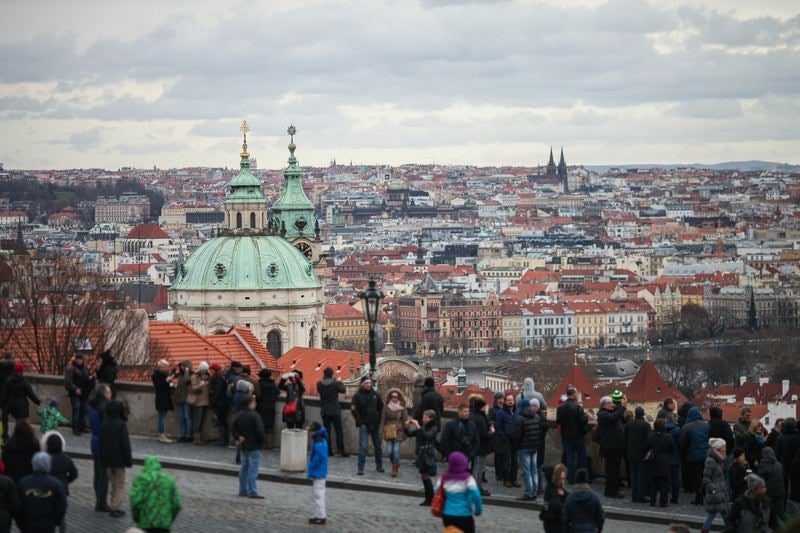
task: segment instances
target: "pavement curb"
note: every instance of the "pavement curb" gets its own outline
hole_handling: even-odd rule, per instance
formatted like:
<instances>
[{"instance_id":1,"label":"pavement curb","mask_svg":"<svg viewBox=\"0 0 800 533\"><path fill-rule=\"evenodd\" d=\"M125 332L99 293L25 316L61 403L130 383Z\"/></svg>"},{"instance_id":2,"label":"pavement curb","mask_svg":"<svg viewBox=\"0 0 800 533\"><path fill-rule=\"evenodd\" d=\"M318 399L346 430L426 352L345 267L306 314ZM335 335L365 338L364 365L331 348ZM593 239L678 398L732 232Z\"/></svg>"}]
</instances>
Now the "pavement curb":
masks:
<instances>
[{"instance_id":1,"label":"pavement curb","mask_svg":"<svg viewBox=\"0 0 800 533\"><path fill-rule=\"evenodd\" d=\"M703 524L702 518L683 515L671 515L664 513L648 512L644 509L628 511L619 508L604 506L605 519L667 525L677 522L683 523L691 528L700 528ZM369 483L360 483L337 477L328 477L326 487L364 492L373 492L415 497L422 497L422 490L409 488L395 484L377 483L373 481ZM239 468L235 465L213 465L206 462L191 462L159 457L162 466L168 469L188 471L207 474L237 476ZM482 498L484 505L520 509L529 509L538 512L544 506L537 502L523 502L503 496L490 496ZM295 475L259 471L258 480L295 485L311 485L311 481ZM70 457L92 461L92 454L83 452L70 452ZM133 464L142 465L145 457L134 455ZM723 530L718 526L712 526L712 530Z\"/></svg>"}]
</instances>

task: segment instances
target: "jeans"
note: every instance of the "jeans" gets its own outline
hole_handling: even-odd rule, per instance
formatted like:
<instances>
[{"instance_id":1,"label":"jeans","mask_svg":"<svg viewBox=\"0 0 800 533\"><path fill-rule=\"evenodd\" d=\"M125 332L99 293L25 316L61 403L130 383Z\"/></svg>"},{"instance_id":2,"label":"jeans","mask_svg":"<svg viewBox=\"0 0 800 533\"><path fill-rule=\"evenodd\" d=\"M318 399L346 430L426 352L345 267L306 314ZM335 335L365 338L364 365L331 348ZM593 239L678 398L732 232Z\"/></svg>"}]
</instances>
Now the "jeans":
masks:
<instances>
[{"instance_id":1,"label":"jeans","mask_svg":"<svg viewBox=\"0 0 800 533\"><path fill-rule=\"evenodd\" d=\"M106 468L103 465L99 457L94 457L93 462L93 486L95 494L96 503L96 507L106 507L108 504L107 500L109 484Z\"/></svg>"},{"instance_id":2,"label":"jeans","mask_svg":"<svg viewBox=\"0 0 800 533\"><path fill-rule=\"evenodd\" d=\"M711 526L716 516L717 512L707 512L707 515L704 521L703 529L708 530ZM724 523L726 516L727 512L719 512L720 515Z\"/></svg>"},{"instance_id":3,"label":"jeans","mask_svg":"<svg viewBox=\"0 0 800 533\"><path fill-rule=\"evenodd\" d=\"M261 458L261 450L256 450L248 451L240 450L241 460L241 465L239 475L239 496L254 496L258 494L256 484Z\"/></svg>"},{"instance_id":4,"label":"jeans","mask_svg":"<svg viewBox=\"0 0 800 533\"><path fill-rule=\"evenodd\" d=\"M359 428L359 437L358 460L357 466L359 471L363 471L366 459L366 455L368 446L368 441L371 437L375 453L376 467L382 470L382 454L381 441L378 429L378 427L370 428L362 424Z\"/></svg>"},{"instance_id":5,"label":"jeans","mask_svg":"<svg viewBox=\"0 0 800 533\"><path fill-rule=\"evenodd\" d=\"M343 433L342 428L341 415L322 415L322 422L328 434L328 444L329 454L332 454L333 447L332 446L332 429L335 429L336 435L336 449L339 454L345 454Z\"/></svg>"},{"instance_id":6,"label":"jeans","mask_svg":"<svg viewBox=\"0 0 800 533\"><path fill-rule=\"evenodd\" d=\"M70 398L72 413L72 427L74 432L80 432L86 425L85 421L87 408L87 403L84 396L71 396Z\"/></svg>"},{"instance_id":7,"label":"jeans","mask_svg":"<svg viewBox=\"0 0 800 533\"><path fill-rule=\"evenodd\" d=\"M161 434L165 433L165 420L167 411L163 410L158 410L157 423L157 433Z\"/></svg>"},{"instance_id":8,"label":"jeans","mask_svg":"<svg viewBox=\"0 0 800 533\"><path fill-rule=\"evenodd\" d=\"M187 403L177 404L178 413L180 424L181 437L188 438L192 438L192 406Z\"/></svg>"},{"instance_id":9,"label":"jeans","mask_svg":"<svg viewBox=\"0 0 800 533\"><path fill-rule=\"evenodd\" d=\"M537 461L537 449L520 449L518 452L518 459L522 472L523 483L524 491L522 495L532 497L537 495L538 472Z\"/></svg>"},{"instance_id":10,"label":"jeans","mask_svg":"<svg viewBox=\"0 0 800 533\"><path fill-rule=\"evenodd\" d=\"M392 465L400 465L400 448L401 442L398 440L390 440L386 441L387 447L387 454L389 458Z\"/></svg>"},{"instance_id":11,"label":"jeans","mask_svg":"<svg viewBox=\"0 0 800 533\"><path fill-rule=\"evenodd\" d=\"M487 455L479 455L474 458L473 464L473 475L479 488L483 489L483 483L482 481L485 470L487 459Z\"/></svg>"},{"instance_id":12,"label":"jeans","mask_svg":"<svg viewBox=\"0 0 800 533\"><path fill-rule=\"evenodd\" d=\"M646 494L645 487L645 475L644 477L645 465L641 462L629 462L629 476L631 488L631 497L632 501L639 501L644 499Z\"/></svg>"},{"instance_id":13,"label":"jeans","mask_svg":"<svg viewBox=\"0 0 800 533\"><path fill-rule=\"evenodd\" d=\"M583 437L577 437L571 438L563 437L562 442L568 475L568 480L570 484L574 483L575 472L579 469L583 468L587 468L587 464L586 445Z\"/></svg>"}]
</instances>

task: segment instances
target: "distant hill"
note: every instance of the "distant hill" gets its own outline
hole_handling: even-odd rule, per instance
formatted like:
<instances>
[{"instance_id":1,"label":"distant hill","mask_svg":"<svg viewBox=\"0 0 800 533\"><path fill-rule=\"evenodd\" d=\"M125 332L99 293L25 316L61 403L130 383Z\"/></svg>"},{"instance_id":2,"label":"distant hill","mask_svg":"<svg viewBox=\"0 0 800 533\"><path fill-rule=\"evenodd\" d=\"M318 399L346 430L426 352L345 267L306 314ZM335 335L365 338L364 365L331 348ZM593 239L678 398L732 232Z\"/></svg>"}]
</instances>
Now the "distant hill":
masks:
<instances>
[{"instance_id":1,"label":"distant hill","mask_svg":"<svg viewBox=\"0 0 800 533\"><path fill-rule=\"evenodd\" d=\"M586 165L587 169L601 174L606 172L612 168L626 168L648 169L652 168L663 169L686 168L692 168L716 170L736 170L747 171L778 170L790 172L800 172L800 165L794 165L790 164L756 160L748 161L732 161L713 164L702 164L698 163L686 164L629 164L607 165Z\"/></svg>"}]
</instances>

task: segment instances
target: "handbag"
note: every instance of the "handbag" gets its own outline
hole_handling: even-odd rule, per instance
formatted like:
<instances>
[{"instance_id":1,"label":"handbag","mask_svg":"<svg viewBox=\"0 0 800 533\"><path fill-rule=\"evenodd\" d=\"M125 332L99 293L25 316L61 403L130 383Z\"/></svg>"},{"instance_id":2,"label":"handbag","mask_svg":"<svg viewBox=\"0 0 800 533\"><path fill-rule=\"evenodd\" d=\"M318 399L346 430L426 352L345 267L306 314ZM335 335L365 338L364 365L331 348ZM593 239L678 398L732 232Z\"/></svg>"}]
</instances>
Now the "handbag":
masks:
<instances>
[{"instance_id":1,"label":"handbag","mask_svg":"<svg viewBox=\"0 0 800 533\"><path fill-rule=\"evenodd\" d=\"M286 416L296 416L298 409L298 400L292 400L287 402L286 402L283 408L283 414Z\"/></svg>"},{"instance_id":2,"label":"handbag","mask_svg":"<svg viewBox=\"0 0 800 533\"><path fill-rule=\"evenodd\" d=\"M397 427L395 423L391 423L384 426L383 431L383 436L384 440L397 440Z\"/></svg>"},{"instance_id":3,"label":"handbag","mask_svg":"<svg viewBox=\"0 0 800 533\"><path fill-rule=\"evenodd\" d=\"M199 394L192 392L187 393L186 402L189 405L194 406L197 402L199 398Z\"/></svg>"},{"instance_id":4,"label":"handbag","mask_svg":"<svg viewBox=\"0 0 800 533\"><path fill-rule=\"evenodd\" d=\"M440 517L443 515L445 499L444 484L444 480L440 480L440 484L431 502L431 511L432 515L436 517Z\"/></svg>"}]
</instances>

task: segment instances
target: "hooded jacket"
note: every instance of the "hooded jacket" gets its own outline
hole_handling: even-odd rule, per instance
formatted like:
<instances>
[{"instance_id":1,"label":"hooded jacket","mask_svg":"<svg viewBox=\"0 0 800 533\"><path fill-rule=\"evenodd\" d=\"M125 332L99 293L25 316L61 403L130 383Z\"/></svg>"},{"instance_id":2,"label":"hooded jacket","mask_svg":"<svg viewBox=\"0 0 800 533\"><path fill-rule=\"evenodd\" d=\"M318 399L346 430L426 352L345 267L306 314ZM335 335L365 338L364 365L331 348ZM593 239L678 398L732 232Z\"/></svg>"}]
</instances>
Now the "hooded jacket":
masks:
<instances>
[{"instance_id":1,"label":"hooded jacket","mask_svg":"<svg viewBox=\"0 0 800 533\"><path fill-rule=\"evenodd\" d=\"M479 442L478 448L476 454L478 456L485 456L491 453L491 443L492 433L489 432L489 418L483 410L486 404L482 398L477 398L474 403L470 417L474 423L478 434Z\"/></svg>"},{"instance_id":2,"label":"hooded jacket","mask_svg":"<svg viewBox=\"0 0 800 533\"><path fill-rule=\"evenodd\" d=\"M785 476L790 470L792 462L800 449L800 432L798 432L797 424L796 420L792 418L787 418L784 423L781 434L778 438L776 443L775 452L778 461L782 464Z\"/></svg>"},{"instance_id":3,"label":"hooded jacket","mask_svg":"<svg viewBox=\"0 0 800 533\"><path fill-rule=\"evenodd\" d=\"M580 484L576 484L574 489L565 500L562 515L562 531L566 533L595 533L603 530L604 520L604 513L599 498L591 489L588 485Z\"/></svg>"},{"instance_id":4,"label":"hooded jacket","mask_svg":"<svg viewBox=\"0 0 800 533\"><path fill-rule=\"evenodd\" d=\"M45 472L35 472L23 478L18 484L17 488L21 503L21 508L16 517L17 524L23 533L34 533L55 531L56 526L62 522L66 514L67 508L67 502L64 488L56 478Z\"/></svg>"},{"instance_id":5,"label":"hooded jacket","mask_svg":"<svg viewBox=\"0 0 800 533\"><path fill-rule=\"evenodd\" d=\"M42 436L40 443L41 449L47 452L51 457L51 467L50 474L61 482L68 497L69 491L68 485L78 478L78 472L73 461L65 452L65 438L57 431L49 431Z\"/></svg>"},{"instance_id":6,"label":"hooded jacket","mask_svg":"<svg viewBox=\"0 0 800 533\"><path fill-rule=\"evenodd\" d=\"M474 516L480 516L482 512L482 501L477 483L473 477L469 475L468 460L466 456L459 453L448 456L448 470L438 479L436 491L443 482L445 497L443 514L449 516L472 516L474 511Z\"/></svg>"},{"instance_id":7,"label":"hooded jacket","mask_svg":"<svg viewBox=\"0 0 800 533\"><path fill-rule=\"evenodd\" d=\"M691 407L688 412L686 422L681 431L680 442L681 451L689 462L701 462L705 460L709 450L709 429L708 424L704 421L700 410L695 407Z\"/></svg>"},{"instance_id":8,"label":"hooded jacket","mask_svg":"<svg viewBox=\"0 0 800 533\"><path fill-rule=\"evenodd\" d=\"M41 405L41 402L28 381L22 374L15 372L8 378L2 391L2 397L0 400L0 406L16 420L26 419L29 415L29 409L28 398L37 405Z\"/></svg>"},{"instance_id":9,"label":"hooded jacket","mask_svg":"<svg viewBox=\"0 0 800 533\"><path fill-rule=\"evenodd\" d=\"M114 467L119 468L132 466L132 456L131 445L126 422L123 418L123 404L116 400L111 400L106 404L105 417L100 427L99 440L99 447L101 463L105 467Z\"/></svg>"},{"instance_id":10,"label":"hooded jacket","mask_svg":"<svg viewBox=\"0 0 800 533\"><path fill-rule=\"evenodd\" d=\"M157 457L153 456L146 456L141 472L134 478L130 492L130 501L132 517L139 528L144 530L155 529L162 529L169 530L182 507L175 480L164 472Z\"/></svg>"},{"instance_id":11,"label":"hooded jacket","mask_svg":"<svg viewBox=\"0 0 800 533\"><path fill-rule=\"evenodd\" d=\"M307 478L311 480L318 479L326 479L328 474L328 437L327 430L323 427L321 427L311 435L312 441L311 453L308 460L307 471Z\"/></svg>"},{"instance_id":12,"label":"hooded jacket","mask_svg":"<svg viewBox=\"0 0 800 533\"><path fill-rule=\"evenodd\" d=\"M320 401L320 406L321 416L340 416L341 412L341 408L339 402L339 394L345 394L346 390L344 384L340 381L336 380L331 377L325 377L318 382L316 386Z\"/></svg>"},{"instance_id":13,"label":"hooded jacket","mask_svg":"<svg viewBox=\"0 0 800 533\"><path fill-rule=\"evenodd\" d=\"M564 495L559 495L557 488L553 482L554 466L548 465L543 468L543 472L546 480L546 487L544 491L544 507L540 515L540 519L542 520L546 533L553 531L561 532L562 516L562 510L567 497L569 496L569 492L564 487Z\"/></svg>"},{"instance_id":14,"label":"hooded jacket","mask_svg":"<svg viewBox=\"0 0 800 533\"><path fill-rule=\"evenodd\" d=\"M539 401L539 409L542 416L546 418L547 412L547 406L543 395L535 389L534 378L528 377L523 379L523 387L521 392L517 396L516 401L516 405L520 405L523 399L531 400L536 399Z\"/></svg>"},{"instance_id":15,"label":"hooded jacket","mask_svg":"<svg viewBox=\"0 0 800 533\"><path fill-rule=\"evenodd\" d=\"M425 386L422 392L420 404L415 413L415 417L421 424L422 420L422 415L425 410L432 410L436 412L436 421L437 429L441 430L442 417L444 410L444 403L443 398L440 393L437 392L433 386Z\"/></svg>"},{"instance_id":16,"label":"hooded jacket","mask_svg":"<svg viewBox=\"0 0 800 533\"><path fill-rule=\"evenodd\" d=\"M175 384L173 391L173 400L175 404L181 404L185 403L190 390L191 384L192 363L191 360L184 360L179 363L183 369L180 373L176 375Z\"/></svg>"},{"instance_id":17,"label":"hooded jacket","mask_svg":"<svg viewBox=\"0 0 800 533\"><path fill-rule=\"evenodd\" d=\"M706 512L727 512L730 499L730 488L725 476L724 457L720 457L715 449L709 449L703 471L704 503Z\"/></svg>"},{"instance_id":18,"label":"hooded jacket","mask_svg":"<svg viewBox=\"0 0 800 533\"><path fill-rule=\"evenodd\" d=\"M709 415L710 419L708 423L709 427L709 438L720 438L726 441L726 450L728 454L732 453L735 446L735 439L730 425L722 419L723 412L720 408L715 406L709 409Z\"/></svg>"},{"instance_id":19,"label":"hooded jacket","mask_svg":"<svg viewBox=\"0 0 800 533\"><path fill-rule=\"evenodd\" d=\"M764 447L762 451L761 460L759 464L757 474L764 479L767 489L767 494L773 501L777 501L785 499L786 493L784 482L784 472L782 464L778 462L775 453L771 447Z\"/></svg>"},{"instance_id":20,"label":"hooded jacket","mask_svg":"<svg viewBox=\"0 0 800 533\"><path fill-rule=\"evenodd\" d=\"M537 450L547 428L547 422L542 416L540 411L535 412L529 407L525 407L515 419L514 434L514 441L516 449L521 450Z\"/></svg>"}]
</instances>

